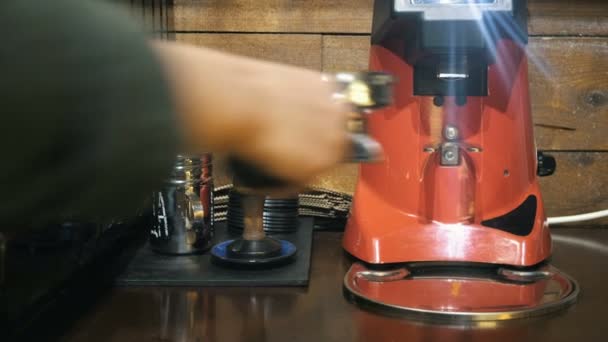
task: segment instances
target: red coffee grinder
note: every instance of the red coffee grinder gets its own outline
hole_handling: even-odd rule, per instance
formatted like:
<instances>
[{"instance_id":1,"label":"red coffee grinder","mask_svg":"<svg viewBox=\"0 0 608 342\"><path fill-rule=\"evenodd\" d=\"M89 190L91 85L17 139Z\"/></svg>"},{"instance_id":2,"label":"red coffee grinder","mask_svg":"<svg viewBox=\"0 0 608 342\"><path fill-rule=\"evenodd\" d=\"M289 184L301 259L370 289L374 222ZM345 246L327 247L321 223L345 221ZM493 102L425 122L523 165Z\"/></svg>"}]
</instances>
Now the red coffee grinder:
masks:
<instances>
[{"instance_id":1,"label":"red coffee grinder","mask_svg":"<svg viewBox=\"0 0 608 342\"><path fill-rule=\"evenodd\" d=\"M422 313L426 317L454 317L473 321L517 318L557 310L573 302L578 294L577 283L546 262L552 253L551 239L537 177L551 174L555 168L555 159L536 152L530 108L527 55L527 2L523 0L375 0L370 63L371 70L390 73L398 80L394 89L394 104L369 115L366 129L384 148L384 159L379 164L362 164L350 219L344 237L344 249L362 262L355 263L345 277L345 289L351 299L402 313Z\"/></svg>"}]
</instances>

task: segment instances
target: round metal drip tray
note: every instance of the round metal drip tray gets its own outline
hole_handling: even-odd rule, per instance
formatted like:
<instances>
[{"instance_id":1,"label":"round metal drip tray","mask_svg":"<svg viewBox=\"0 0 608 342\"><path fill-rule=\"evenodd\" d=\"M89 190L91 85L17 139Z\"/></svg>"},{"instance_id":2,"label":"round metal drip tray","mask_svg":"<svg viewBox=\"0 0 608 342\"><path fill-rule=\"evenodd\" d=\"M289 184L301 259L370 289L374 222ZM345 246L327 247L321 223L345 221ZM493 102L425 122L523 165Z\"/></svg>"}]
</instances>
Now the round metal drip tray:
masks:
<instances>
[{"instance_id":1,"label":"round metal drip tray","mask_svg":"<svg viewBox=\"0 0 608 342\"><path fill-rule=\"evenodd\" d=\"M351 300L368 308L379 310L386 313L415 318L433 320L456 320L460 322L493 321L500 321L525 318L549 314L563 309L575 302L579 291L578 284L570 277L551 265L532 271L524 271L501 268L487 268L479 269L462 267L458 268L410 268L404 267L381 270L368 269L362 263L356 263L351 266L344 279L345 295Z\"/></svg>"}]
</instances>

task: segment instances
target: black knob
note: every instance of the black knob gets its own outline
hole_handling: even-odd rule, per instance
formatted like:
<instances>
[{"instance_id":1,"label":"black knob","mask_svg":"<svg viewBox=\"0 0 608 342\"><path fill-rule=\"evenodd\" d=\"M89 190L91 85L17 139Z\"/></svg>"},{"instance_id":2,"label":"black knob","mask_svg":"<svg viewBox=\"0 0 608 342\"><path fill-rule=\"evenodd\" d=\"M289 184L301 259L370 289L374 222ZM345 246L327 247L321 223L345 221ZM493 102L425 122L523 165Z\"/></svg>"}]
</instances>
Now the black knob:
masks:
<instances>
[{"instance_id":1,"label":"black knob","mask_svg":"<svg viewBox=\"0 0 608 342\"><path fill-rule=\"evenodd\" d=\"M550 155L545 154L542 152L538 152L537 155L538 164L537 171L537 176L544 177L553 175L556 169L556 161L554 157Z\"/></svg>"}]
</instances>

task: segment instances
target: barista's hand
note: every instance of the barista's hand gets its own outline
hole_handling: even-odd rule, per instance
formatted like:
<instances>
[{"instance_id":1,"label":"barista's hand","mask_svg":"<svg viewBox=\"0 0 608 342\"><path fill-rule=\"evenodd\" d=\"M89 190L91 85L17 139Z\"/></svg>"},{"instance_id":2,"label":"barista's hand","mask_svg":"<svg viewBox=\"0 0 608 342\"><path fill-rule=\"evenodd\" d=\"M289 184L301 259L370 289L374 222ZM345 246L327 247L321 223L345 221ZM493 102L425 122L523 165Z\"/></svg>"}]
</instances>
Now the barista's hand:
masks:
<instances>
[{"instance_id":1,"label":"barista's hand","mask_svg":"<svg viewBox=\"0 0 608 342\"><path fill-rule=\"evenodd\" d=\"M333 90L330 84L322 81L319 73L297 68L265 63L260 63L254 68L260 74L247 80L242 95L242 102L251 105L245 108L254 119L248 139L235 145L235 151L239 156L288 180L304 183L317 174L344 160L347 139L346 126L348 115L346 108L337 104L331 100Z\"/></svg>"},{"instance_id":2,"label":"barista's hand","mask_svg":"<svg viewBox=\"0 0 608 342\"><path fill-rule=\"evenodd\" d=\"M330 84L322 81L319 73L298 68L238 57L210 50L168 43L154 43L166 66L173 88L187 145L196 151L226 152L248 161L272 174L296 183L304 183L316 175L343 160L348 139L346 131L347 108L337 104L331 100L333 90Z\"/></svg>"}]
</instances>

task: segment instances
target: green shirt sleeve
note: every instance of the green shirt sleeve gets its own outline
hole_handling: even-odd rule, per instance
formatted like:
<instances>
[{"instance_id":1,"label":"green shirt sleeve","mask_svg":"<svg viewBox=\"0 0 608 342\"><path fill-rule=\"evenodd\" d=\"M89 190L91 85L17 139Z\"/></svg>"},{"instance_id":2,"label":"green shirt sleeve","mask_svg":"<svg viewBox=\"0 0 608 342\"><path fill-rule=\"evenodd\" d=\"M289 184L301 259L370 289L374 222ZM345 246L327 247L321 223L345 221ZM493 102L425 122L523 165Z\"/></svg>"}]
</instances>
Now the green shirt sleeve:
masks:
<instances>
[{"instance_id":1,"label":"green shirt sleeve","mask_svg":"<svg viewBox=\"0 0 608 342\"><path fill-rule=\"evenodd\" d=\"M0 46L0 229L42 223L69 215L90 219L122 217L133 213L150 192L159 187L168 172L176 152L177 139L174 109L168 86L159 62L147 44L145 37L119 8L103 2L87 0L2 0L0 6L0 31L3 37Z\"/></svg>"}]
</instances>

